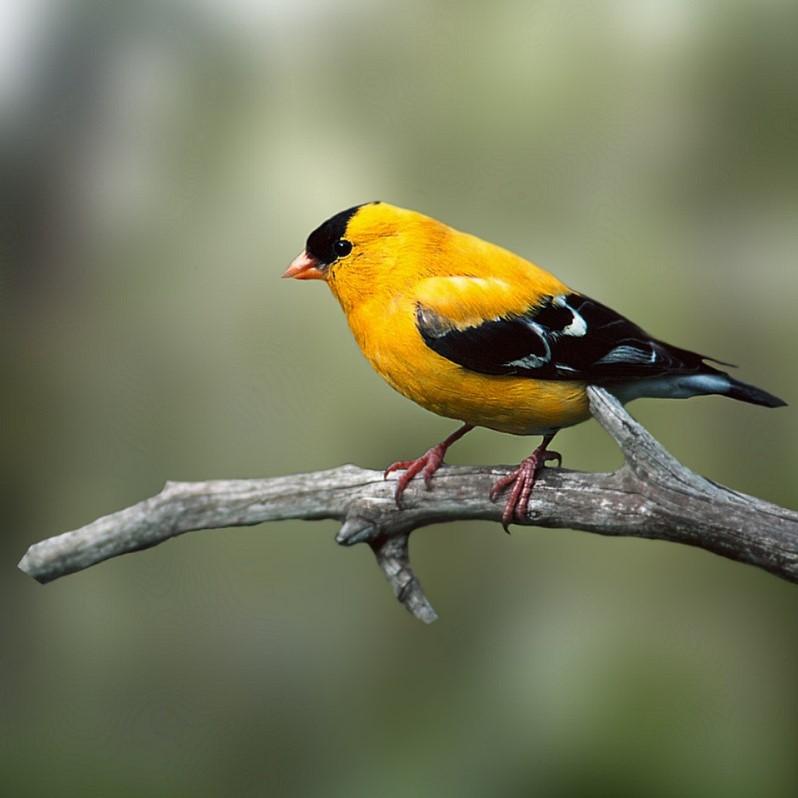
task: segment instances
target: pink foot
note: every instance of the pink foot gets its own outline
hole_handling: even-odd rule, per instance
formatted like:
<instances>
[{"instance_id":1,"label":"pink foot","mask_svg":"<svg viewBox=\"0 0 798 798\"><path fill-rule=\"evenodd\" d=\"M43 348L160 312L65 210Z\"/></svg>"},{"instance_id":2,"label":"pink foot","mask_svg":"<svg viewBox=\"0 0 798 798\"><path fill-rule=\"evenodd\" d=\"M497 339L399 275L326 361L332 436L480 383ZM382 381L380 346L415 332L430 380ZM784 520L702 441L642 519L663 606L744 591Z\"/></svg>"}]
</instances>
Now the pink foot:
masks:
<instances>
[{"instance_id":1,"label":"pink foot","mask_svg":"<svg viewBox=\"0 0 798 798\"><path fill-rule=\"evenodd\" d=\"M423 455L413 460L397 461L387 467L384 473L384 479L392 472L402 470L406 472L398 478L395 494L395 499L397 507L401 508L401 502L402 496L409 484L417 474L422 473L426 489L430 490L432 477L444 462L443 458L447 447L440 443L430 449Z\"/></svg>"},{"instance_id":2,"label":"pink foot","mask_svg":"<svg viewBox=\"0 0 798 798\"><path fill-rule=\"evenodd\" d=\"M501 520L504 530L509 533L509 525L513 520L523 521L526 516L530 496L538 475L546 462L556 460L559 466L563 460L560 453L545 449L548 441L545 441L528 457L523 460L515 470L508 475L499 479L494 485L490 494L491 501L495 501L499 494L511 485L511 490L503 511Z\"/></svg>"},{"instance_id":3,"label":"pink foot","mask_svg":"<svg viewBox=\"0 0 798 798\"><path fill-rule=\"evenodd\" d=\"M394 471L405 470L404 474L398 479L395 494L396 506L401 509L401 502L402 496L409 483L419 472L423 472L425 486L429 491L432 477L442 464L445 453L452 444L473 428L469 423L464 425L450 435L443 441L431 448L422 456L414 460L399 461L388 466L384 473L384 478Z\"/></svg>"}]
</instances>

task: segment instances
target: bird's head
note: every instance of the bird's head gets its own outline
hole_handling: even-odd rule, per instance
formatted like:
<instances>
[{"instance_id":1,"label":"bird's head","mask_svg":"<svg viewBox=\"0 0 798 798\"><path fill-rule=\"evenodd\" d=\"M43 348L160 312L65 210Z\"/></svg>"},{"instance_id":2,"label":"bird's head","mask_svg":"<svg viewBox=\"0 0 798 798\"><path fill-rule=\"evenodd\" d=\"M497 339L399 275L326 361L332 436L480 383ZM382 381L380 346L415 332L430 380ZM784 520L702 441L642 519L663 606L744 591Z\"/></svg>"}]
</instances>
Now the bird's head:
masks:
<instances>
[{"instance_id":1,"label":"bird's head","mask_svg":"<svg viewBox=\"0 0 798 798\"><path fill-rule=\"evenodd\" d=\"M282 276L303 280L325 280L347 312L365 299L382 294L421 276L432 259L424 257L425 250L431 250L445 226L418 213L377 201L356 206L340 212L324 222L309 235L304 250L296 257Z\"/></svg>"}]
</instances>

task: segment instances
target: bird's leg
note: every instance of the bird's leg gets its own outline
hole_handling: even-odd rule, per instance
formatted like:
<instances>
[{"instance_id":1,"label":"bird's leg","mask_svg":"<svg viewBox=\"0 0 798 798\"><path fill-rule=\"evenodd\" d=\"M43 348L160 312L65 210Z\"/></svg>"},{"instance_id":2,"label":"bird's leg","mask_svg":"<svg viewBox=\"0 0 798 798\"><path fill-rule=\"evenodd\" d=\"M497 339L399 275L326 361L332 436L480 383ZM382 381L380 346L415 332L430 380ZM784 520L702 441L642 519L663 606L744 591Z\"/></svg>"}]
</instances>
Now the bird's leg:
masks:
<instances>
[{"instance_id":1,"label":"bird's leg","mask_svg":"<svg viewBox=\"0 0 798 798\"><path fill-rule=\"evenodd\" d=\"M419 472L423 472L423 476L426 488L430 489L431 479L434 474L443 463L444 455L450 446L473 428L471 424L465 424L444 440L431 448L420 457L413 460L397 461L387 467L384 473L384 478L394 471L401 470L405 472L398 479L395 494L396 507L401 507L401 499L404 492L411 481Z\"/></svg>"},{"instance_id":2,"label":"bird's leg","mask_svg":"<svg viewBox=\"0 0 798 798\"><path fill-rule=\"evenodd\" d=\"M495 501L499 494L508 486L512 486L502 514L502 527L509 533L509 524L514 520L522 521L527 511L528 502L538 474L547 461L556 460L560 467L563 457L557 452L546 449L556 433L544 436L542 442L529 457L525 458L514 471L498 480L494 485L490 494L491 501Z\"/></svg>"}]
</instances>

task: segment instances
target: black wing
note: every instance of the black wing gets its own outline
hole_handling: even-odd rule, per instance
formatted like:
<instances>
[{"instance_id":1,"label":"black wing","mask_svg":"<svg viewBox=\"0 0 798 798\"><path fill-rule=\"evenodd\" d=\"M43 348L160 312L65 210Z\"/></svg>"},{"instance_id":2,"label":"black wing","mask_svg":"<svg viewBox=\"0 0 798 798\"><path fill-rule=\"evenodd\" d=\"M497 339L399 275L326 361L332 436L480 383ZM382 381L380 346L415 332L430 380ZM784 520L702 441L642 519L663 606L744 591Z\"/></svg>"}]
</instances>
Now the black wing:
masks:
<instances>
[{"instance_id":1,"label":"black wing","mask_svg":"<svg viewBox=\"0 0 798 798\"><path fill-rule=\"evenodd\" d=\"M484 374L529 376L540 379L609 382L618 379L635 379L666 374L712 373L714 369L703 362L705 356L669 345L655 339L629 320L602 304L574 293L550 297L524 314L485 321L475 326L462 328L420 303L416 309L416 323L423 340L434 352L467 369Z\"/></svg>"}]
</instances>

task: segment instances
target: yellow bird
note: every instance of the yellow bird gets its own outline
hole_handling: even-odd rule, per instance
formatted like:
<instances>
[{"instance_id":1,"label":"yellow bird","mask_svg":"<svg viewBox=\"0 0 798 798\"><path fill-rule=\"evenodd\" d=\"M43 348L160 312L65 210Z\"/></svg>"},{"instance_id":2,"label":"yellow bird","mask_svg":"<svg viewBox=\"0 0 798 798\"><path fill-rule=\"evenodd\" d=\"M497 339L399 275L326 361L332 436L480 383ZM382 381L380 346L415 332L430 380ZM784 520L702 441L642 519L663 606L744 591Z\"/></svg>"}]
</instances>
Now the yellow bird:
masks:
<instances>
[{"instance_id":1,"label":"yellow bird","mask_svg":"<svg viewBox=\"0 0 798 798\"><path fill-rule=\"evenodd\" d=\"M624 402L641 397L685 398L696 395L719 394L766 407L784 406L783 400L734 378L704 361L714 359L661 342L612 309L575 291L548 272L520 256L419 213L376 201L343 210L312 231L303 250L282 276L326 281L341 305L357 343L375 370L396 390L432 412L464 422L460 428L416 460L394 462L384 474L403 469L394 494L398 505L409 482L421 472L428 488L450 445L476 426L519 435L543 435L543 442L509 475L497 481L490 495L493 500L505 489L510 489L501 520L506 529L511 520L523 518L538 471L550 460L561 462L561 456L547 448L557 430L588 419L587 384L602 385Z\"/></svg>"}]
</instances>

